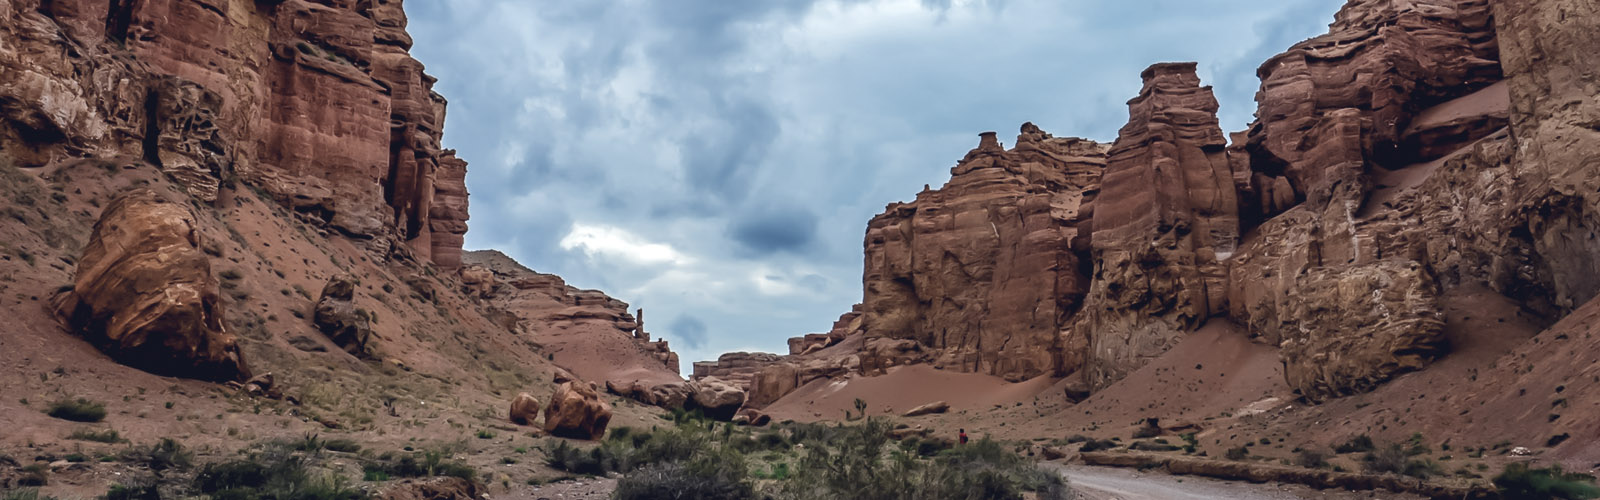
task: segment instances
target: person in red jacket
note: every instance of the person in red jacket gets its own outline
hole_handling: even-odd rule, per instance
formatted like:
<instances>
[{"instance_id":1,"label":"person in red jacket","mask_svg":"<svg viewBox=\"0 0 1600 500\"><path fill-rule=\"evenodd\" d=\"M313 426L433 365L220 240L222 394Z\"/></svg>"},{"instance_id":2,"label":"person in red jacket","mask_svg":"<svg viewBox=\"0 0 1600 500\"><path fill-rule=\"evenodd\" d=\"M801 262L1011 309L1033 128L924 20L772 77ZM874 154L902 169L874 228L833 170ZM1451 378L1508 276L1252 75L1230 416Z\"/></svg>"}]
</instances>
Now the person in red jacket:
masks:
<instances>
[{"instance_id":1,"label":"person in red jacket","mask_svg":"<svg viewBox=\"0 0 1600 500\"><path fill-rule=\"evenodd\" d=\"M964 428L960 429L958 434L959 444L966 445L968 441L968 437L965 432Z\"/></svg>"}]
</instances>

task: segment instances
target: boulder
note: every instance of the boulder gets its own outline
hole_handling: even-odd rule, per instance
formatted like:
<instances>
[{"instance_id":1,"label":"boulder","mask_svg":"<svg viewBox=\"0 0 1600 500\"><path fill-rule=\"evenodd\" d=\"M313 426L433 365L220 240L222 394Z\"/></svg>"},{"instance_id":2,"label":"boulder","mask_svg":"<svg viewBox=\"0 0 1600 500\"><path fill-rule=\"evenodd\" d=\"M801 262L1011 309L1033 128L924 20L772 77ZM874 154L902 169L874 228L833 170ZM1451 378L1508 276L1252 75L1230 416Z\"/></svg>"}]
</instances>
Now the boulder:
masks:
<instances>
[{"instance_id":1,"label":"boulder","mask_svg":"<svg viewBox=\"0 0 1600 500\"><path fill-rule=\"evenodd\" d=\"M771 421L771 417L765 413L753 408L745 408L738 411L736 415L732 418L732 422L739 425L758 426L763 426L768 425Z\"/></svg>"},{"instance_id":2,"label":"boulder","mask_svg":"<svg viewBox=\"0 0 1600 500\"><path fill-rule=\"evenodd\" d=\"M223 304L218 295L219 283L213 276L209 258L203 253L196 219L186 204L175 203L147 189L136 189L120 195L106 207L81 255L72 288L53 299L53 307L64 324L119 362L157 374L220 381L249 379L250 374L234 336L227 331Z\"/></svg>"},{"instance_id":3,"label":"boulder","mask_svg":"<svg viewBox=\"0 0 1600 500\"><path fill-rule=\"evenodd\" d=\"M427 479L411 479L403 480L382 489L376 497L381 500L480 500L485 491L472 481L455 477L436 477Z\"/></svg>"},{"instance_id":4,"label":"boulder","mask_svg":"<svg viewBox=\"0 0 1600 500\"><path fill-rule=\"evenodd\" d=\"M732 419L735 414L745 403L747 394L745 390L715 377L708 377L691 382L692 400L695 406L702 409L709 418L726 421Z\"/></svg>"},{"instance_id":5,"label":"boulder","mask_svg":"<svg viewBox=\"0 0 1600 500\"><path fill-rule=\"evenodd\" d=\"M540 402L534 397L527 393L521 393L514 398L510 406L509 415L510 421L519 425L534 425L540 409Z\"/></svg>"},{"instance_id":6,"label":"boulder","mask_svg":"<svg viewBox=\"0 0 1600 500\"><path fill-rule=\"evenodd\" d=\"M357 308L354 303L354 294L358 283L355 277L349 274L340 274L332 278L324 287L314 309L313 323L323 334L350 354L365 358L372 355L369 344L372 334L369 317L364 311Z\"/></svg>"},{"instance_id":7,"label":"boulder","mask_svg":"<svg viewBox=\"0 0 1600 500\"><path fill-rule=\"evenodd\" d=\"M602 438L612 417L612 408L590 384L579 381L567 381L558 385L551 397L549 404L545 409L545 420L544 429L549 435L578 439L593 440Z\"/></svg>"},{"instance_id":8,"label":"boulder","mask_svg":"<svg viewBox=\"0 0 1600 500\"><path fill-rule=\"evenodd\" d=\"M904 417L914 417L932 414L942 414L949 410L950 406L947 402L941 401L937 401L919 406L908 411L903 414Z\"/></svg>"}]
</instances>

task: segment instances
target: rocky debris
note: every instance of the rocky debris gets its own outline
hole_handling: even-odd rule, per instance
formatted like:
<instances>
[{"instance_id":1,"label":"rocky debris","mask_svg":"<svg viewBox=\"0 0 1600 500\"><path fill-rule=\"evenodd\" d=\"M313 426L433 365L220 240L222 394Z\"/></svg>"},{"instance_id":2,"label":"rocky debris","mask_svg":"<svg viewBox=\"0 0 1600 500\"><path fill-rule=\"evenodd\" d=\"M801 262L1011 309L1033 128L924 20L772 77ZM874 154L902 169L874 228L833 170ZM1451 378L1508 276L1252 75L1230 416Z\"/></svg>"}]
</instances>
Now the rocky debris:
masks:
<instances>
[{"instance_id":1,"label":"rocky debris","mask_svg":"<svg viewBox=\"0 0 1600 500\"><path fill-rule=\"evenodd\" d=\"M242 383L236 382L228 382L229 386L244 392L252 396L273 399L284 399L284 395L281 392L275 385L275 378L271 372L255 376Z\"/></svg>"},{"instance_id":2,"label":"rocky debris","mask_svg":"<svg viewBox=\"0 0 1600 500\"><path fill-rule=\"evenodd\" d=\"M1210 87L1201 87L1194 63L1161 63L1144 70L1141 94L1128 103L1130 117L1109 154L1094 212L1092 241L1094 274L1082 312L1072 329L1074 339L1088 339L1087 376L1092 387L1104 387L1166 351L1183 333L1199 327L1211 314L1224 312L1225 272L1218 258L1232 254L1239 238L1238 206L1231 167L1224 150L1227 143L1216 118L1218 104Z\"/></svg>"},{"instance_id":3,"label":"rocky debris","mask_svg":"<svg viewBox=\"0 0 1600 500\"><path fill-rule=\"evenodd\" d=\"M175 203L147 189L136 189L120 195L105 208L81 254L72 288L53 299L54 310L64 324L119 362L157 374L221 381L249 379L250 373L234 336L227 331L218 282L212 274L210 259L204 254L195 216L185 204Z\"/></svg>"},{"instance_id":4,"label":"rocky debris","mask_svg":"<svg viewBox=\"0 0 1600 500\"><path fill-rule=\"evenodd\" d=\"M753 408L745 408L738 411L731 421L735 424L753 426L763 426L768 425L771 421L770 415Z\"/></svg>"},{"instance_id":5,"label":"rocky debris","mask_svg":"<svg viewBox=\"0 0 1600 500\"><path fill-rule=\"evenodd\" d=\"M922 405L914 408L904 413L903 417L914 417L932 414L941 414L946 412L951 408L947 402L939 401Z\"/></svg>"},{"instance_id":6,"label":"rocky debris","mask_svg":"<svg viewBox=\"0 0 1600 500\"><path fill-rule=\"evenodd\" d=\"M669 409L684 408L689 400L692 390L689 383L679 382L657 383L639 380L625 381L613 381L606 382L608 392L647 404Z\"/></svg>"},{"instance_id":7,"label":"rocky debris","mask_svg":"<svg viewBox=\"0 0 1600 500\"><path fill-rule=\"evenodd\" d=\"M926 189L911 203L893 203L870 221L865 239L863 326L869 338L907 341L924 346L937 367L995 375L1014 381L1057 372L1061 365L1058 336L1088 290L1088 277L1084 272L1091 207L1106 160L1107 147L1084 139L1052 137L1031 124L1023 124L1014 149L1004 150L993 132L982 134L979 146L953 167L951 180L938 190ZM882 368L863 354L864 369Z\"/></svg>"},{"instance_id":8,"label":"rocky debris","mask_svg":"<svg viewBox=\"0 0 1600 500\"><path fill-rule=\"evenodd\" d=\"M594 440L602 438L612 417L612 408L589 383L572 380L560 383L552 394L549 404L545 409L545 420L544 429L549 435L578 439Z\"/></svg>"},{"instance_id":9,"label":"rocky debris","mask_svg":"<svg viewBox=\"0 0 1600 500\"><path fill-rule=\"evenodd\" d=\"M286 207L363 241L379 256L402 241L416 254L449 270L456 266L467 219L466 164L441 147L446 101L432 90L434 80L411 55L402 3L277 1L262 4L163 0L112 3L77 0L17 0L6 4L0 27L7 44L0 48L0 99L8 103L0 117L0 149L16 153L19 166L35 167L77 157L133 157L157 165L204 202L216 200L224 180L239 180L264 190Z\"/></svg>"},{"instance_id":10,"label":"rocky debris","mask_svg":"<svg viewBox=\"0 0 1600 500\"><path fill-rule=\"evenodd\" d=\"M714 419L726 421L732 419L735 414L746 403L747 391L730 383L714 377L707 377L695 380L689 383L694 405L704 411L706 415Z\"/></svg>"},{"instance_id":11,"label":"rocky debris","mask_svg":"<svg viewBox=\"0 0 1600 500\"><path fill-rule=\"evenodd\" d=\"M511 403L508 415L510 421L519 425L535 425L540 408L540 403L537 398L527 393L519 393Z\"/></svg>"},{"instance_id":12,"label":"rocky debris","mask_svg":"<svg viewBox=\"0 0 1600 500\"><path fill-rule=\"evenodd\" d=\"M324 287L314 308L313 322L318 329L347 352L358 357L371 357L370 342L372 334L369 315L354 305L354 293L358 284L356 278L348 273L332 277Z\"/></svg>"},{"instance_id":13,"label":"rocky debris","mask_svg":"<svg viewBox=\"0 0 1600 500\"><path fill-rule=\"evenodd\" d=\"M381 490L376 497L382 500L481 500L481 495L486 495L485 490L472 481L455 477L436 477L427 479L409 479L398 482Z\"/></svg>"}]
</instances>

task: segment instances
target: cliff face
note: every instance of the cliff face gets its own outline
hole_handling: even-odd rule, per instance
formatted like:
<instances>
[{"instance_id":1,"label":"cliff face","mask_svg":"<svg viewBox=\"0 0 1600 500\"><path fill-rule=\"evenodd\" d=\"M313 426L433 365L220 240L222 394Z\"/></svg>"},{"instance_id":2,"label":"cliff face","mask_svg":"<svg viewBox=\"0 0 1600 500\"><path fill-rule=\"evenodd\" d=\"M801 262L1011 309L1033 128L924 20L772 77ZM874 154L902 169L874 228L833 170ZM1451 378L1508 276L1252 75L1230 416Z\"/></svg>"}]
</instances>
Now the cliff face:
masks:
<instances>
[{"instance_id":1,"label":"cliff face","mask_svg":"<svg viewBox=\"0 0 1600 500\"><path fill-rule=\"evenodd\" d=\"M1013 149L1005 150L992 133L983 134L981 143L952 169L952 179L941 189L923 191L914 202L893 204L869 223L865 244L863 323L867 337L914 341L935 351L935 364L1017 380L1053 372L1058 365L1060 332L1068 316L1078 308L1087 288L1086 264L1088 207L1093 201L1105 160L1105 146L1087 140L1053 137L1026 123Z\"/></svg>"},{"instance_id":2,"label":"cliff face","mask_svg":"<svg viewBox=\"0 0 1600 500\"><path fill-rule=\"evenodd\" d=\"M1289 387L1313 402L1370 391L1400 374L1424 368L1452 350L1441 303L1482 289L1500 294L1548 326L1600 293L1600 173L1592 165L1595 79L1578 68L1594 67L1593 7L1534 2L1349 0L1327 34L1297 44L1261 65L1257 119L1249 129L1226 139L1216 120L1217 102L1189 63L1154 65L1144 73L1144 88L1129 104L1129 121L1109 151L1092 143L1047 139L1026 125L1015 149L1006 152L990 134L956 167L944 189L923 191L913 203L893 204L867 226L859 372L873 375L904 364L922 363L1016 380L1041 374L1081 374L1091 389L1104 388L1157 357L1208 320L1236 321L1255 341L1277 347ZM786 360L754 379L752 394L793 388L796 369ZM791 341L791 351L812 350L810 337Z\"/></svg>"},{"instance_id":3,"label":"cliff face","mask_svg":"<svg viewBox=\"0 0 1600 500\"><path fill-rule=\"evenodd\" d=\"M1224 309L1224 274L1221 262L1234 252L1239 235L1238 205L1224 137L1215 116L1219 106L1209 87L1201 87L1194 63L1156 64L1143 73L1144 85L1138 97L1129 102L1130 118L1111 150L1093 220L1093 247L1094 277L1084 309L1074 326L1075 336L1089 339L1088 382L1103 386L1164 352L1185 332L1198 327L1206 318Z\"/></svg>"},{"instance_id":4,"label":"cliff face","mask_svg":"<svg viewBox=\"0 0 1600 500\"><path fill-rule=\"evenodd\" d=\"M457 268L467 215L464 181L465 163L440 146L446 101L430 89L434 81L408 53L411 43L401 2L287 0L268 2L209 0L0 0L0 33L7 41L0 49L0 148L21 167L36 167L75 157L135 157L157 165L202 200L215 201L219 188L242 181L266 190L280 203L334 229L370 242L372 251L386 253L397 243L406 243L415 254L447 268Z\"/></svg>"}]
</instances>

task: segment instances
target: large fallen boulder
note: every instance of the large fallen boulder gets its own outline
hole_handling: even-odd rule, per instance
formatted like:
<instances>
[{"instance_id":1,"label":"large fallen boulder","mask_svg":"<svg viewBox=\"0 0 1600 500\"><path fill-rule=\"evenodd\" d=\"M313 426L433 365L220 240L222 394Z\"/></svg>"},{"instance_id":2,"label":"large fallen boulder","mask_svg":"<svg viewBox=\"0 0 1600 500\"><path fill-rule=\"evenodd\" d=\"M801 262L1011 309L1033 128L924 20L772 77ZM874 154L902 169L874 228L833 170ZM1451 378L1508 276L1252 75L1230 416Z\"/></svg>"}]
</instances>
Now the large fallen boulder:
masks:
<instances>
[{"instance_id":1,"label":"large fallen boulder","mask_svg":"<svg viewBox=\"0 0 1600 500\"><path fill-rule=\"evenodd\" d=\"M72 288L53 299L54 310L65 325L123 364L158 374L218 381L249 379L250 375L234 336L226 331L222 304L209 259L203 251L195 216L185 205L168 200L148 189L138 189L122 195L110 203L93 229L91 239L84 249Z\"/></svg>"},{"instance_id":2,"label":"large fallen boulder","mask_svg":"<svg viewBox=\"0 0 1600 500\"><path fill-rule=\"evenodd\" d=\"M514 423L521 425L533 425L537 419L540 408L540 403L536 398L527 393L521 393L512 401L509 412L509 419Z\"/></svg>"},{"instance_id":3,"label":"large fallen boulder","mask_svg":"<svg viewBox=\"0 0 1600 500\"><path fill-rule=\"evenodd\" d=\"M357 308L353 301L357 280L349 274L342 274L332 278L324 287L315 308L313 320L318 329L347 352L360 357L370 357L369 344L371 336L370 319L365 312Z\"/></svg>"},{"instance_id":4,"label":"large fallen boulder","mask_svg":"<svg viewBox=\"0 0 1600 500\"><path fill-rule=\"evenodd\" d=\"M906 417L914 417L932 414L941 414L947 412L951 406L947 402L941 401L921 405L903 414Z\"/></svg>"},{"instance_id":5,"label":"large fallen boulder","mask_svg":"<svg viewBox=\"0 0 1600 500\"><path fill-rule=\"evenodd\" d=\"M602 438L612 416L612 408L589 383L578 381L568 381L560 384L555 390L545 411L545 431L554 436L591 440Z\"/></svg>"},{"instance_id":6,"label":"large fallen boulder","mask_svg":"<svg viewBox=\"0 0 1600 500\"><path fill-rule=\"evenodd\" d=\"M691 383L692 399L696 407L702 409L707 416L717 420L727 421L732 419L735 414L745 403L747 394L745 390L715 377L707 377Z\"/></svg>"}]
</instances>

